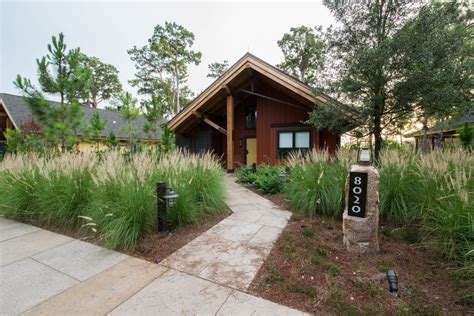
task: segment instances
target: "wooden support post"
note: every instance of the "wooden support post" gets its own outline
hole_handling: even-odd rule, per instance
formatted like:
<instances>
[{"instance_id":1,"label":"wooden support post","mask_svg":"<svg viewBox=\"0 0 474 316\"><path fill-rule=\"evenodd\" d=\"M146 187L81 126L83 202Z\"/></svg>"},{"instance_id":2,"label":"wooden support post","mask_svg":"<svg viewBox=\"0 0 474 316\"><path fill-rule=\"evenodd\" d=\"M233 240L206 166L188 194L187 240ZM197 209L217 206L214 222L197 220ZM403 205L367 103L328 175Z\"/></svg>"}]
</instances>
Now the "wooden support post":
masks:
<instances>
[{"instance_id":1,"label":"wooden support post","mask_svg":"<svg viewBox=\"0 0 474 316\"><path fill-rule=\"evenodd\" d=\"M234 120L234 101L233 96L229 94L230 95L227 95L226 103L227 111L227 172L232 173L234 168L233 166L234 152L233 140Z\"/></svg>"}]
</instances>

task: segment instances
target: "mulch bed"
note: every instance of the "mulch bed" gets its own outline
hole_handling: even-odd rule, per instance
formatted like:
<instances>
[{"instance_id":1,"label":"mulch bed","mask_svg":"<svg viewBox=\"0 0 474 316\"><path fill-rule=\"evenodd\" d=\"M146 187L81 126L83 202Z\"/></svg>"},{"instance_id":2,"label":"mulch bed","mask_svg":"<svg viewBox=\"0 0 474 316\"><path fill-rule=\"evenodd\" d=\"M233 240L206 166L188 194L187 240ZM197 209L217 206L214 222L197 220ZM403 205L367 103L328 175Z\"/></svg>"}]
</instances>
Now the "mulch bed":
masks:
<instances>
[{"instance_id":1,"label":"mulch bed","mask_svg":"<svg viewBox=\"0 0 474 316\"><path fill-rule=\"evenodd\" d=\"M417 244L408 243L400 230L381 226L379 240L382 250L379 255L365 256L347 253L342 243L342 221L320 217L309 219L295 214L276 243L265 263L260 270L249 289L251 293L269 300L315 314L329 314L346 315L363 314L386 315L397 314L435 315L440 314L469 315L473 314L472 306L463 305L457 301L456 283L451 273L454 268L437 256ZM395 269L399 279L399 298L389 293L385 272L389 269ZM286 202L276 194L271 200L282 207Z\"/></svg>"},{"instance_id":2,"label":"mulch bed","mask_svg":"<svg viewBox=\"0 0 474 316\"><path fill-rule=\"evenodd\" d=\"M130 255L141 258L145 260L157 263L159 262L200 235L225 218L231 214L231 210L227 208L218 214L217 214L203 218L198 222L193 224L180 227L169 233L159 233L146 236L139 241L134 250L129 253Z\"/></svg>"}]
</instances>

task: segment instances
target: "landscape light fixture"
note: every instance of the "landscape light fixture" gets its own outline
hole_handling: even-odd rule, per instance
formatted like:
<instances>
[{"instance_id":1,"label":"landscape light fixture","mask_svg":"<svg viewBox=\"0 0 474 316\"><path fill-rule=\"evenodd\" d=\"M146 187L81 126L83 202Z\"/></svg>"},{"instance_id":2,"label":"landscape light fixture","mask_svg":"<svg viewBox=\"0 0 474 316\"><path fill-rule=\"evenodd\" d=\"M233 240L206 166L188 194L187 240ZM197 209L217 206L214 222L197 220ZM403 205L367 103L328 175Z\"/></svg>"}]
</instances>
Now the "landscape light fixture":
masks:
<instances>
[{"instance_id":1,"label":"landscape light fixture","mask_svg":"<svg viewBox=\"0 0 474 316\"><path fill-rule=\"evenodd\" d=\"M388 270L386 274L387 279L389 286L389 291L394 294L397 295L398 295L398 278L394 270Z\"/></svg>"},{"instance_id":2,"label":"landscape light fixture","mask_svg":"<svg viewBox=\"0 0 474 316\"><path fill-rule=\"evenodd\" d=\"M168 208L173 208L176 204L176 199L180 196L170 188L166 187L166 183L163 181L157 183L157 224L156 228L157 232L161 232L168 231L168 220L167 216Z\"/></svg>"},{"instance_id":3,"label":"landscape light fixture","mask_svg":"<svg viewBox=\"0 0 474 316\"><path fill-rule=\"evenodd\" d=\"M287 173L283 170L281 170L278 174L279 178L281 181L285 181L287 177Z\"/></svg>"},{"instance_id":4,"label":"landscape light fixture","mask_svg":"<svg viewBox=\"0 0 474 316\"><path fill-rule=\"evenodd\" d=\"M167 192L164 197L165 201L166 199L167 207L170 208L171 208L175 206L176 202L176 199L180 196L170 188L167 188Z\"/></svg>"},{"instance_id":5,"label":"landscape light fixture","mask_svg":"<svg viewBox=\"0 0 474 316\"><path fill-rule=\"evenodd\" d=\"M360 146L358 152L358 164L361 165L370 165L371 161L371 151L369 146Z\"/></svg>"}]
</instances>

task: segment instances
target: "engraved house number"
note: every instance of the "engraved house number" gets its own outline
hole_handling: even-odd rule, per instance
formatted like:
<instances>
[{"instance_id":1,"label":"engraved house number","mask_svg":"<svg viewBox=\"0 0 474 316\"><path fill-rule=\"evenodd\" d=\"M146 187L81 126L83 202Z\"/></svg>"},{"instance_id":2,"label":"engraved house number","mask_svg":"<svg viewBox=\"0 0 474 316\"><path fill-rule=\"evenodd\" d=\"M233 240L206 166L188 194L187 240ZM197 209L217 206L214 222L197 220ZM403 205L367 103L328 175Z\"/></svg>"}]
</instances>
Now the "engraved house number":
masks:
<instances>
[{"instance_id":1,"label":"engraved house number","mask_svg":"<svg viewBox=\"0 0 474 316\"><path fill-rule=\"evenodd\" d=\"M358 217L364 218L366 211L367 187L367 173L355 172L351 172L349 176L349 187L348 210L348 215Z\"/></svg>"}]
</instances>

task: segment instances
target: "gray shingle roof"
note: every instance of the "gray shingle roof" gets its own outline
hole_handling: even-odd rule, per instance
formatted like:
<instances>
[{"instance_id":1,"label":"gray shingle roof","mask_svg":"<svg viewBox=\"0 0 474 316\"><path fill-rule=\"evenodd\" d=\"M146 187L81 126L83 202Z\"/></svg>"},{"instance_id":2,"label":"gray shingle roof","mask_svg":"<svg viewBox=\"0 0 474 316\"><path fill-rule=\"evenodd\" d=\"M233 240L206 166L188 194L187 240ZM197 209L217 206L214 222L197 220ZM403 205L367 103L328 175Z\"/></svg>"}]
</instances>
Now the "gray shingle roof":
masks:
<instances>
[{"instance_id":1,"label":"gray shingle roof","mask_svg":"<svg viewBox=\"0 0 474 316\"><path fill-rule=\"evenodd\" d=\"M113 111L88 107L84 107L84 117L83 119L85 123L89 122L92 117L96 112L100 112L101 118L106 122L106 126L101 135L107 138L112 130L117 138L128 138L127 134L123 130L127 127L127 122L120 117L120 113L117 111ZM8 112L11 116L11 118L17 126L21 126L22 123L26 121L31 117L32 113L22 96L0 93L0 98L6 106ZM135 123L136 130L139 139L149 139L150 137L143 132L143 126L145 122L145 118L141 115ZM54 101L47 101L54 105L59 105L59 103ZM161 135L161 130L158 133L158 140Z\"/></svg>"}]
</instances>

